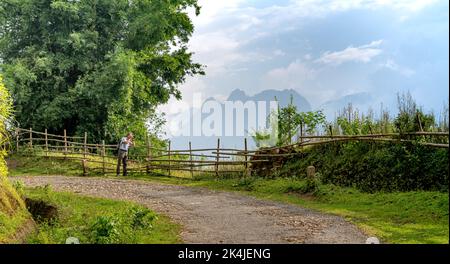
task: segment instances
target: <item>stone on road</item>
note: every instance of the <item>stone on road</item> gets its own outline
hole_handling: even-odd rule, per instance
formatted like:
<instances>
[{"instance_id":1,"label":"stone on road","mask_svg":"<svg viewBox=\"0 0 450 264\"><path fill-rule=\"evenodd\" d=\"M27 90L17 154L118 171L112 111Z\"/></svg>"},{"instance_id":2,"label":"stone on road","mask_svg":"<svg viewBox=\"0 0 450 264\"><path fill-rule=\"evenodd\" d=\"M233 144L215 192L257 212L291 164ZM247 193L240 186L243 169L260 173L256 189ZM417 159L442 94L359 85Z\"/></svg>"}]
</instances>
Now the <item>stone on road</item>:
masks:
<instances>
[{"instance_id":1,"label":"stone on road","mask_svg":"<svg viewBox=\"0 0 450 264\"><path fill-rule=\"evenodd\" d=\"M54 190L65 191L96 197L134 201L160 213L167 215L174 221L183 225L181 236L185 243L366 243L367 236L360 230L340 217L317 212L312 210L293 205L257 199L247 196L229 192L209 190L204 188L179 186L151 182L147 181L100 178L72 177L64 176L25 176L11 178L20 180L30 187L38 186L51 185Z\"/></svg>"}]
</instances>

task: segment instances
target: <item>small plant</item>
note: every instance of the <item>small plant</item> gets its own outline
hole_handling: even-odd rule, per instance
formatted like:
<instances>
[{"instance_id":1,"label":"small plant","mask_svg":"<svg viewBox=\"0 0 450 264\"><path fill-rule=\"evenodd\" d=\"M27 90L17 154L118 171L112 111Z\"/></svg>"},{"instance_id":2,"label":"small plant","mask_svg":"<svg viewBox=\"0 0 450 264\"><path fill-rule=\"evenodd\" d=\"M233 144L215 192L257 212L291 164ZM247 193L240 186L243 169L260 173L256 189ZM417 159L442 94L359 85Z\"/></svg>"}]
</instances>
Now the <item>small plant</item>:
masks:
<instances>
[{"instance_id":1,"label":"small plant","mask_svg":"<svg viewBox=\"0 0 450 264\"><path fill-rule=\"evenodd\" d=\"M95 222L92 224L91 229L92 240L94 243L101 244L107 244L114 243L118 241L119 234L117 226L118 225L116 220L110 217L101 216L96 218Z\"/></svg>"},{"instance_id":2,"label":"small plant","mask_svg":"<svg viewBox=\"0 0 450 264\"><path fill-rule=\"evenodd\" d=\"M319 190L320 182L317 178L312 178L314 179L307 178L305 184L302 186L301 191L304 193L310 193L314 194L315 193Z\"/></svg>"},{"instance_id":3,"label":"small plant","mask_svg":"<svg viewBox=\"0 0 450 264\"><path fill-rule=\"evenodd\" d=\"M315 177L314 179L306 179L300 182L298 181L294 181L287 186L284 191L286 193L290 193L309 194L318 195L320 190L320 187L321 183L319 179Z\"/></svg>"},{"instance_id":4,"label":"small plant","mask_svg":"<svg viewBox=\"0 0 450 264\"><path fill-rule=\"evenodd\" d=\"M15 181L13 184L13 186L19 195L23 196L24 194L24 183L21 181Z\"/></svg>"},{"instance_id":5,"label":"small plant","mask_svg":"<svg viewBox=\"0 0 450 264\"><path fill-rule=\"evenodd\" d=\"M134 207L130 210L131 220L131 227L134 228L142 228L140 229L148 228L152 228L152 225L153 221L157 220L157 216L152 212L146 208Z\"/></svg>"},{"instance_id":6,"label":"small plant","mask_svg":"<svg viewBox=\"0 0 450 264\"><path fill-rule=\"evenodd\" d=\"M255 179L253 178L242 178L235 184L233 184L233 187L236 187L241 188L247 191L250 191L254 189L254 185Z\"/></svg>"}]
</instances>

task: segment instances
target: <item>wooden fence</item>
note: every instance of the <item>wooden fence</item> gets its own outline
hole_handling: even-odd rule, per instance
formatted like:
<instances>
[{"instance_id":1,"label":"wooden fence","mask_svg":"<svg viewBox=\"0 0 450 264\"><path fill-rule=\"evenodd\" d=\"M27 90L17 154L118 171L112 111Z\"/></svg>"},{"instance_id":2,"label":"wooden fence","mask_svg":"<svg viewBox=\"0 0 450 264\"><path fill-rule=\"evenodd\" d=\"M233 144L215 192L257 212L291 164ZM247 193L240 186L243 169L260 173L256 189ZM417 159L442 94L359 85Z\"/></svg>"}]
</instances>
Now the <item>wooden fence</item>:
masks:
<instances>
[{"instance_id":1,"label":"wooden fence","mask_svg":"<svg viewBox=\"0 0 450 264\"><path fill-rule=\"evenodd\" d=\"M190 141L187 149L172 149L169 141L166 148L158 148L151 146L151 142L147 137L144 145L131 148L129 154L129 171L142 173L184 177L193 177L197 174L213 174L217 177L233 174L245 177L250 174L253 164L267 162L274 157L287 157L300 154L296 150L308 146L333 142L351 141L392 142L404 143L413 141L420 144L432 147L448 148L449 132L418 132L414 133L406 133L401 135L397 133L362 135L315 135L299 137L299 142L291 145L280 147L264 148L264 151L248 149L247 138L243 143L243 149L222 148L219 138L214 148L193 149ZM89 143L87 133L83 137L77 136L68 136L65 129L63 135L56 135L45 132L35 131L31 128L27 129L17 128L14 134L14 147L16 152L55 159L67 159L79 161L83 171L83 175L98 173L103 174L115 174L117 161L116 152L117 145L107 145L104 140L100 143ZM445 137L444 143L427 142L415 140L418 136L424 139L440 138ZM288 149L293 151L280 153L279 149Z\"/></svg>"}]
</instances>

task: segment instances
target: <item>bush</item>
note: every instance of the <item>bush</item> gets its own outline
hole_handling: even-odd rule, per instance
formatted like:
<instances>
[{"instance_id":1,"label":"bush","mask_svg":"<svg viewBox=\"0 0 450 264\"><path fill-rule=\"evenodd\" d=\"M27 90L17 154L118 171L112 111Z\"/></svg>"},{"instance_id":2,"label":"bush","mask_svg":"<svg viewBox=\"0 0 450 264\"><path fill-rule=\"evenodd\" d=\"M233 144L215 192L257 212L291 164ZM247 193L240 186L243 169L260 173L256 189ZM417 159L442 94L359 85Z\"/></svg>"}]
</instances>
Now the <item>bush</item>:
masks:
<instances>
[{"instance_id":1,"label":"bush","mask_svg":"<svg viewBox=\"0 0 450 264\"><path fill-rule=\"evenodd\" d=\"M131 216L131 222L130 226L135 229L138 228L152 228L152 224L154 220L158 220L156 214L145 208L137 207L133 207L135 208L132 208L129 215Z\"/></svg>"},{"instance_id":2,"label":"bush","mask_svg":"<svg viewBox=\"0 0 450 264\"><path fill-rule=\"evenodd\" d=\"M439 149L412 143L405 144L360 142L340 143L335 142L307 149L302 157L292 159L284 165L279 176L290 176L305 177L307 166L314 165L321 175L322 183L330 183L342 186L355 187L365 192L386 191L410 191L415 190L448 191L448 149Z\"/></svg>"},{"instance_id":3,"label":"bush","mask_svg":"<svg viewBox=\"0 0 450 264\"><path fill-rule=\"evenodd\" d=\"M241 178L237 183L232 186L235 187L242 189L246 191L250 191L254 189L255 178L249 177L244 177L246 178Z\"/></svg>"},{"instance_id":4,"label":"bush","mask_svg":"<svg viewBox=\"0 0 450 264\"><path fill-rule=\"evenodd\" d=\"M92 239L91 239L94 243L101 244L108 244L117 242L119 237L119 232L117 228L118 224L116 220L111 217L107 217L102 216L98 217L97 217L91 227L91 231Z\"/></svg>"}]
</instances>

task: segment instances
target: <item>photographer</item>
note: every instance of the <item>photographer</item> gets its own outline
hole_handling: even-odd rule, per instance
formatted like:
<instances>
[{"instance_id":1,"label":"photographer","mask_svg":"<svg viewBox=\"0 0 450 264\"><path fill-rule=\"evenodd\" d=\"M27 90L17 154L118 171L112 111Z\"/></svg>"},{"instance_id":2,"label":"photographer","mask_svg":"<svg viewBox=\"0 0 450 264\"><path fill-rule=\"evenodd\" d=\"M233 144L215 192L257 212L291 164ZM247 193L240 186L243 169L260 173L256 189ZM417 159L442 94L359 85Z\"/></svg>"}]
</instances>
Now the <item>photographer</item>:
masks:
<instances>
[{"instance_id":1,"label":"photographer","mask_svg":"<svg viewBox=\"0 0 450 264\"><path fill-rule=\"evenodd\" d=\"M123 164L123 176L127 176L127 164L128 150L130 146L134 146L133 137L133 133L129 132L126 137L123 137L120 142L118 146L118 155L117 172L117 176L121 175L120 174L120 166L122 162Z\"/></svg>"}]
</instances>

